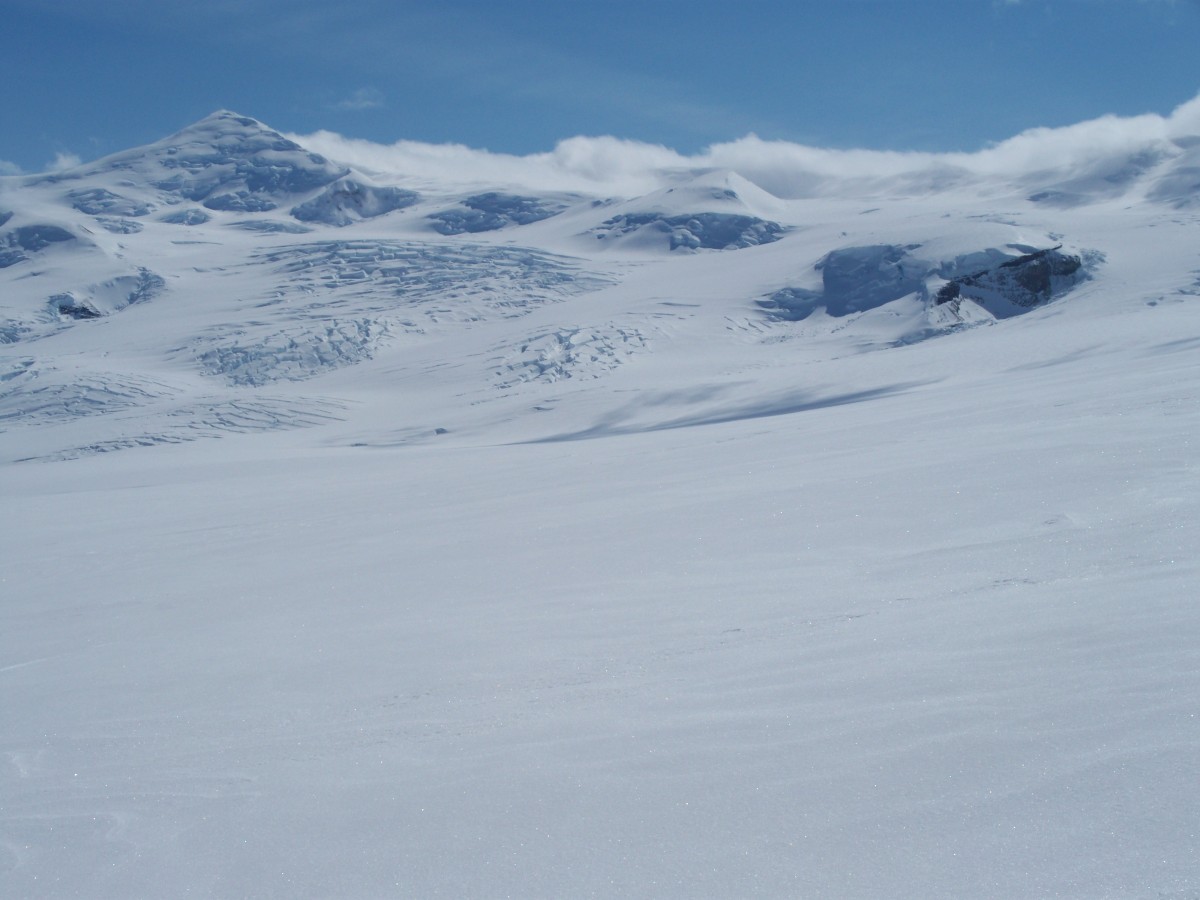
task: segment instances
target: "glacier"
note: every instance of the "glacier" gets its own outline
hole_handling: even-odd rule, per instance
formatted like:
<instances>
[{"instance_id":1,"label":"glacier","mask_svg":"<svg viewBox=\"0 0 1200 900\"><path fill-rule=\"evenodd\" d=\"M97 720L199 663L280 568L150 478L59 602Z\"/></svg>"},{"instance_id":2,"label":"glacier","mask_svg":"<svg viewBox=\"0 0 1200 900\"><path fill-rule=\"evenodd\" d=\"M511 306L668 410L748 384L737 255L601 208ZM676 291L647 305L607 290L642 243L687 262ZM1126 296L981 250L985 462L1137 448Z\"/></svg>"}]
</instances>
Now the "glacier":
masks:
<instances>
[{"instance_id":1,"label":"glacier","mask_svg":"<svg viewBox=\"0 0 1200 900\"><path fill-rule=\"evenodd\" d=\"M10 896L491 896L1184 897L1196 894L1200 652L1200 365L1199 137L1181 125L1063 157L1090 125L1024 136L980 154L914 159L738 144L693 161L661 150L637 173L571 175L552 157L465 164L454 177L397 165L324 137L286 136L240 113L221 111L159 142L50 174L0 177L0 483L6 511L0 570L0 893Z\"/></svg>"}]
</instances>

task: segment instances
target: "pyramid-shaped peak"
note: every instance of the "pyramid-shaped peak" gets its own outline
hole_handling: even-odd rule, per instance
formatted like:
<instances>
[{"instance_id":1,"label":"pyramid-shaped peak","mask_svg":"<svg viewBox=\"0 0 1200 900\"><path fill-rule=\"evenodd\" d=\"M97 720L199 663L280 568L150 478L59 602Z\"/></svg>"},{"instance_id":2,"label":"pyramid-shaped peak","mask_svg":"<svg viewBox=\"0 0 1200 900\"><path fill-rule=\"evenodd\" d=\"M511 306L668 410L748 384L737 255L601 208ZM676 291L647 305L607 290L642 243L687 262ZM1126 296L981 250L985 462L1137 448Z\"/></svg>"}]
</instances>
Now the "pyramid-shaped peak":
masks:
<instances>
[{"instance_id":1,"label":"pyramid-shaped peak","mask_svg":"<svg viewBox=\"0 0 1200 900\"><path fill-rule=\"evenodd\" d=\"M210 209L240 212L263 212L294 201L297 196L315 191L346 175L350 171L295 143L255 119L223 108L159 141L104 158L72 172L72 178L104 177L119 173L128 188L129 183L202 204Z\"/></svg>"},{"instance_id":2,"label":"pyramid-shaped peak","mask_svg":"<svg viewBox=\"0 0 1200 900\"><path fill-rule=\"evenodd\" d=\"M708 168L704 169L682 169L665 174L669 185L630 202L632 208L663 211L673 214L685 214L701 212L726 213L770 218L780 214L781 203L779 199L732 170Z\"/></svg>"},{"instance_id":3,"label":"pyramid-shaped peak","mask_svg":"<svg viewBox=\"0 0 1200 900\"><path fill-rule=\"evenodd\" d=\"M777 203L779 198L734 170L725 168L713 168L697 172L691 183L697 189L707 188L725 193L729 196L750 204L759 203Z\"/></svg>"},{"instance_id":4,"label":"pyramid-shaped peak","mask_svg":"<svg viewBox=\"0 0 1200 900\"><path fill-rule=\"evenodd\" d=\"M219 109L152 146L195 143L235 143L254 148L285 150L303 150L300 146L258 120L227 109Z\"/></svg>"},{"instance_id":5,"label":"pyramid-shaped peak","mask_svg":"<svg viewBox=\"0 0 1200 900\"><path fill-rule=\"evenodd\" d=\"M223 108L217 110L200 120L199 124L212 121L226 120L230 120L245 126L254 126L266 128L261 122L251 117L245 116L235 111Z\"/></svg>"}]
</instances>

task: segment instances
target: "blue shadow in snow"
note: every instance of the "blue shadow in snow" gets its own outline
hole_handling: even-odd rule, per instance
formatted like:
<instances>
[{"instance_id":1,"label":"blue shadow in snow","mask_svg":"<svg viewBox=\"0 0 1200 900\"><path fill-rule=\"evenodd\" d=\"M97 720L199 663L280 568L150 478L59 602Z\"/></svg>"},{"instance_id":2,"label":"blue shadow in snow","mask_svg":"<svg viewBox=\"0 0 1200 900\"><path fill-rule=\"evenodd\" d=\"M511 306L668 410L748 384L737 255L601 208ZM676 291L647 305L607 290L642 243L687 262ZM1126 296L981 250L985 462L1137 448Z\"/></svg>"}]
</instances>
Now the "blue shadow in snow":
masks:
<instances>
[{"instance_id":1,"label":"blue shadow in snow","mask_svg":"<svg viewBox=\"0 0 1200 900\"><path fill-rule=\"evenodd\" d=\"M524 443L553 443L647 433L720 424L790 415L855 404L907 392L935 382L919 381L818 398L794 394L771 400L653 423L641 424L621 424L621 420L628 419L634 410L669 402L660 397L653 397L614 413L608 419L584 430L535 439Z\"/></svg>"}]
</instances>

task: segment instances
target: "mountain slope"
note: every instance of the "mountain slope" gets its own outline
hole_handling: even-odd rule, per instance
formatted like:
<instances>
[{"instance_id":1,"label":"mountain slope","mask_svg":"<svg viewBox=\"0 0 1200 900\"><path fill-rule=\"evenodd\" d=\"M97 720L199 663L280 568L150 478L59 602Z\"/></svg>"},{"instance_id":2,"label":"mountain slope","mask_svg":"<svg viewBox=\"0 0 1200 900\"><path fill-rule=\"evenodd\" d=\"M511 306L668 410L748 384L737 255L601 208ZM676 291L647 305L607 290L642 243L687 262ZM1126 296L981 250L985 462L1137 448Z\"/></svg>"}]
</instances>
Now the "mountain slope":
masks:
<instances>
[{"instance_id":1,"label":"mountain slope","mask_svg":"<svg viewBox=\"0 0 1200 900\"><path fill-rule=\"evenodd\" d=\"M669 169L645 195L397 176L328 159L248 118L221 112L161 142L55 175L0 180L0 489L7 501L0 612L0 881L13 896L575 896L1183 896L1194 889L1200 556L1195 435L1200 433L1200 218L1189 201L1187 139L1172 139L1159 156L1065 174L1059 166L931 179L879 171L796 197L748 167ZM722 217L776 225L768 240L717 240ZM1112 191L1095 181L1128 170Z\"/></svg>"},{"instance_id":2,"label":"mountain slope","mask_svg":"<svg viewBox=\"0 0 1200 900\"><path fill-rule=\"evenodd\" d=\"M542 199L496 191L464 195L422 184L420 191L328 161L251 119L222 111L161 142L51 176L14 179L5 201L2 325L13 389L0 402L17 412L34 370L40 397L74 397L76 374L55 360L105 357L94 378L168 384L179 407L154 406L171 419L96 417L106 401L65 402L52 432L33 425L7 458L58 457L155 441L157 432L172 433L187 410L231 401L239 387L286 389L302 381L307 404L319 379L352 365L362 386L429 368L420 354L441 351L441 341L483 342L461 369L461 382L422 380L422 390L480 397L484 428L495 400L539 406L537 393L517 401L516 386L595 378L653 353L689 357L688 340L734 331L767 344L804 335L807 351L826 356L825 341L855 339L864 347L894 346L1036 309L1064 294L1081 295L1109 258L1103 227L1113 217L1169 226L1177 204L1146 203L1139 211L1061 210L1013 197L1019 210L1001 215L973 213L968 197L943 192L918 201L905 196L867 209L854 199L784 201L730 171L664 172L664 187L643 197L623 199L557 193ZM717 367L736 368L775 355L742 341L730 341ZM1048 253L1069 276L1040 277L1021 259ZM583 313L552 310L575 295L588 297ZM528 419L535 431L555 431L551 415ZM337 407L353 399L339 394L320 401ZM114 408L125 409L129 394L117 389ZM196 421L189 435L217 434ZM113 329L120 333L121 354L108 342Z\"/></svg>"}]
</instances>

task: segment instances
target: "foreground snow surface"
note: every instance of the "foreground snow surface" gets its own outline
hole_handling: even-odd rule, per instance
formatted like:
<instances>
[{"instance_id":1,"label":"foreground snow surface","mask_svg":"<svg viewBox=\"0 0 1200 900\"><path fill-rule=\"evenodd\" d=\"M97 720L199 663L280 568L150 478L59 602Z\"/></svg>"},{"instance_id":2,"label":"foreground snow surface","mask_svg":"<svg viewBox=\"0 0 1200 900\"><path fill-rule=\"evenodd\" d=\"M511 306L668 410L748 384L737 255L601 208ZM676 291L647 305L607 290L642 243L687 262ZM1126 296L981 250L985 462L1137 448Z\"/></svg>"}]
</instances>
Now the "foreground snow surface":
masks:
<instances>
[{"instance_id":1,"label":"foreground snow surface","mask_svg":"<svg viewBox=\"0 0 1200 900\"><path fill-rule=\"evenodd\" d=\"M1196 888L1198 684L1195 344L1141 336L1102 350L1071 344L894 394L766 418L574 442L381 449L248 448L215 442L4 470L3 757L3 878L10 896L205 894L226 896L433 895L1177 896Z\"/></svg>"},{"instance_id":2,"label":"foreground snow surface","mask_svg":"<svg viewBox=\"0 0 1200 900\"><path fill-rule=\"evenodd\" d=\"M209 231L204 246L133 234L119 250L163 275L169 293L26 340L16 325L4 352L0 478L5 513L0 562L0 891L5 897L754 896L837 897L1200 897L1200 461L1200 288L1195 213L1138 205L1047 212L1018 202L962 253L1058 230L1105 262L1071 294L1008 319L964 318L939 332L934 308L910 296L837 319L819 311L801 322L773 319L755 300L788 285L813 292L812 263L838 247L939 243L966 230L966 195L866 209L826 204L780 216L796 231L771 244L726 251L570 255L579 226L537 220L542 250L526 250L509 231L486 244L433 244L383 228L339 250L320 232L279 237ZM62 263L62 283L87 283L87 261ZM9 299L31 283L14 262Z\"/></svg>"}]
</instances>

